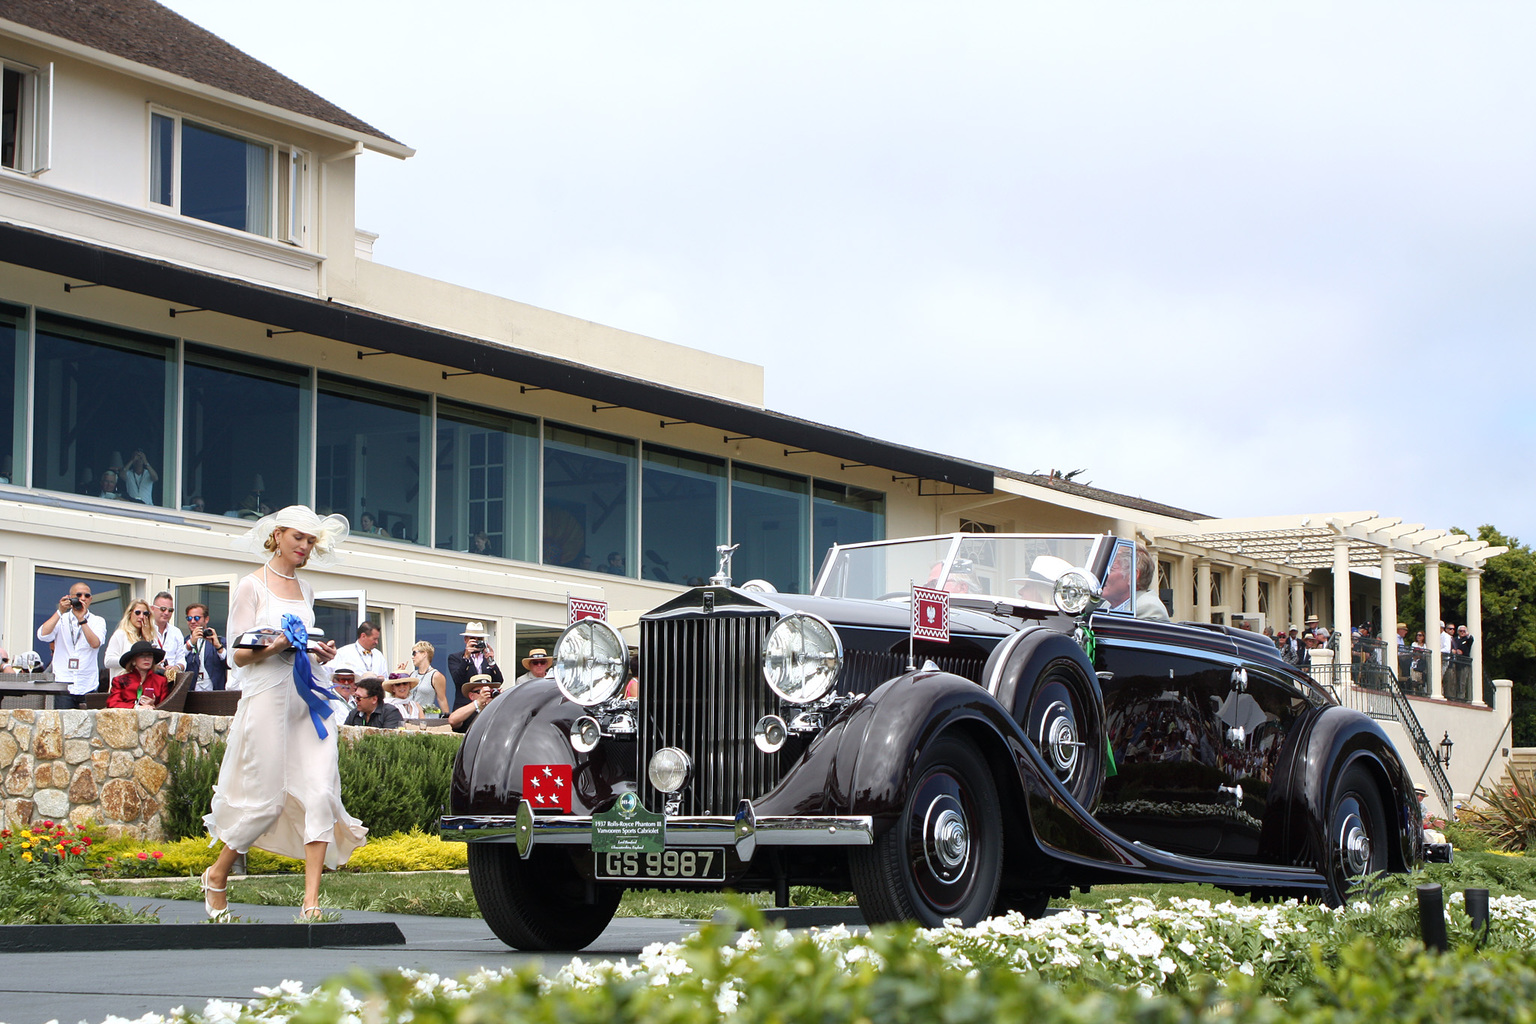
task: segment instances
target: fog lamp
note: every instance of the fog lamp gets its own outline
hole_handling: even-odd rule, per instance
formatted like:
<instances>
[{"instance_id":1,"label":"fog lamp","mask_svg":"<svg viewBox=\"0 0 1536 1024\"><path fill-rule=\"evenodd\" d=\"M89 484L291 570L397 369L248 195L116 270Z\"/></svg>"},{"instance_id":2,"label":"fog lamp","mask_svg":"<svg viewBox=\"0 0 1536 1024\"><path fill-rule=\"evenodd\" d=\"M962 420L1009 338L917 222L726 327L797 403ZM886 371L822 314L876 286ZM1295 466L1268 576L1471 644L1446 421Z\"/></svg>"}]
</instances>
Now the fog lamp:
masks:
<instances>
[{"instance_id":1,"label":"fog lamp","mask_svg":"<svg viewBox=\"0 0 1536 1024\"><path fill-rule=\"evenodd\" d=\"M576 719L572 724L569 732L571 745L575 751L582 753L590 752L597 746L601 738L601 726L593 717L583 716Z\"/></svg>"},{"instance_id":2,"label":"fog lamp","mask_svg":"<svg viewBox=\"0 0 1536 1024\"><path fill-rule=\"evenodd\" d=\"M787 726L783 719L775 715L766 715L757 722L754 731L754 742L758 749L765 753L773 753L782 748L787 738Z\"/></svg>"},{"instance_id":3,"label":"fog lamp","mask_svg":"<svg viewBox=\"0 0 1536 1024\"><path fill-rule=\"evenodd\" d=\"M679 749L671 747L665 747L658 750L652 755L648 767L648 777L652 785L660 792L669 794L679 792L686 784L691 774L693 765L688 755Z\"/></svg>"}]
</instances>

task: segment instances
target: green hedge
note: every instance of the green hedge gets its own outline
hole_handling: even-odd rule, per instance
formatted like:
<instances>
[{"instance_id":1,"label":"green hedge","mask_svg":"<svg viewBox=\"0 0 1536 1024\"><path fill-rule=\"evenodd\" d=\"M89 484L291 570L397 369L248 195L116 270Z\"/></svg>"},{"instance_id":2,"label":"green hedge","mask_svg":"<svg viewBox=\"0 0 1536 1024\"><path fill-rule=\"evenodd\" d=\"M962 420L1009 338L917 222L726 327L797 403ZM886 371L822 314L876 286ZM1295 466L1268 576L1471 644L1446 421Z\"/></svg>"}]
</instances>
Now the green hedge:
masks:
<instances>
[{"instance_id":1,"label":"green hedge","mask_svg":"<svg viewBox=\"0 0 1536 1024\"><path fill-rule=\"evenodd\" d=\"M439 817L447 803L453 763L462 739L456 734L426 733L370 733L353 742L342 741L339 748L339 769L343 802L349 812L363 822L373 835L385 836L414 829L436 835ZM202 820L211 807L212 792L226 747L221 740L204 753L189 745L173 742L167 750L168 781L161 826L168 841L206 835Z\"/></svg>"}]
</instances>

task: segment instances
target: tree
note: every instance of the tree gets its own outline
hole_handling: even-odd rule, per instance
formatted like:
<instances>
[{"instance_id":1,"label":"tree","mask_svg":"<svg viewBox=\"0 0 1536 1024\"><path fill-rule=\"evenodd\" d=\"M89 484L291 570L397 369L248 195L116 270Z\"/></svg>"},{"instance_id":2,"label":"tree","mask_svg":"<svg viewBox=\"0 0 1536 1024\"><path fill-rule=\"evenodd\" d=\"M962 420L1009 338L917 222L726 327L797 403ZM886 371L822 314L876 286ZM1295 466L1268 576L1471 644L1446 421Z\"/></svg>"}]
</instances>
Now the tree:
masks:
<instances>
[{"instance_id":1,"label":"tree","mask_svg":"<svg viewBox=\"0 0 1536 1024\"><path fill-rule=\"evenodd\" d=\"M1513 680L1513 745L1536 746L1536 681L1531 668L1536 665L1536 551L1486 524L1478 529L1477 537L1491 545L1508 547L1510 551L1489 560L1484 567L1481 590L1482 636L1476 639L1482 646L1483 668L1489 677ZM1465 574L1453 570L1440 572L1441 619L1459 624L1467 623ZM1412 583L1399 608L1401 620L1412 625L1424 621L1424 567L1420 565L1411 568ZM1428 637L1431 647L1438 647L1438 637ZM1466 534L1464 530L1453 528L1452 532Z\"/></svg>"}]
</instances>

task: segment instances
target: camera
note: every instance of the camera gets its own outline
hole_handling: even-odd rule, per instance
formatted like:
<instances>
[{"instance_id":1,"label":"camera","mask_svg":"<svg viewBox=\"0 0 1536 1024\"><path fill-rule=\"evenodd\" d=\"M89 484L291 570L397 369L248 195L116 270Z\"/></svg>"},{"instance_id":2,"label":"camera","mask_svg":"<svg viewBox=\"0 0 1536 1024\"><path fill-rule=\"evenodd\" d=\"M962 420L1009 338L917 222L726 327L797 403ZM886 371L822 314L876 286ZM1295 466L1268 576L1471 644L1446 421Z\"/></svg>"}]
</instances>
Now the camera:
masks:
<instances>
[{"instance_id":1,"label":"camera","mask_svg":"<svg viewBox=\"0 0 1536 1024\"><path fill-rule=\"evenodd\" d=\"M71 596L69 602L72 608L79 611L83 606L83 603L81 599L77 597Z\"/></svg>"},{"instance_id":2,"label":"camera","mask_svg":"<svg viewBox=\"0 0 1536 1024\"><path fill-rule=\"evenodd\" d=\"M215 635L215 630L210 627L204 627L201 631L201 636L205 639L212 639Z\"/></svg>"},{"instance_id":3,"label":"camera","mask_svg":"<svg viewBox=\"0 0 1536 1024\"><path fill-rule=\"evenodd\" d=\"M482 638L471 638L469 646L471 650L478 652L483 652L486 648L486 641Z\"/></svg>"}]
</instances>

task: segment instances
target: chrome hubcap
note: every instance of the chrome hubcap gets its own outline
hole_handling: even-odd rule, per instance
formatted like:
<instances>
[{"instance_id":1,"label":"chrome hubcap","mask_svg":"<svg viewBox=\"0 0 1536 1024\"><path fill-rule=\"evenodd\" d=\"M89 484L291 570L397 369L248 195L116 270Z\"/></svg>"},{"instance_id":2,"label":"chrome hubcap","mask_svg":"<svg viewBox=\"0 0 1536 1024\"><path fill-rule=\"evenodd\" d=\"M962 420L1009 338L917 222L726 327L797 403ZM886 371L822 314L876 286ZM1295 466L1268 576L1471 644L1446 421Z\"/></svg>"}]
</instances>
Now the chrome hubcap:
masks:
<instances>
[{"instance_id":1,"label":"chrome hubcap","mask_svg":"<svg viewBox=\"0 0 1536 1024\"><path fill-rule=\"evenodd\" d=\"M1063 702L1055 701L1046 709L1041 746L1055 772L1062 778L1069 778L1076 769L1082 744L1077 740L1075 724L1070 714L1070 710Z\"/></svg>"},{"instance_id":2,"label":"chrome hubcap","mask_svg":"<svg viewBox=\"0 0 1536 1024\"><path fill-rule=\"evenodd\" d=\"M937 800L929 807L924 829L925 838L924 851L929 870L937 878L946 882L954 881L963 875L971 855L971 836L963 811L947 798Z\"/></svg>"},{"instance_id":3,"label":"chrome hubcap","mask_svg":"<svg viewBox=\"0 0 1536 1024\"><path fill-rule=\"evenodd\" d=\"M1358 815L1351 813L1344 820L1341 826L1339 844L1343 862L1349 875L1354 876L1366 873L1371 862L1371 840L1363 822Z\"/></svg>"}]
</instances>

